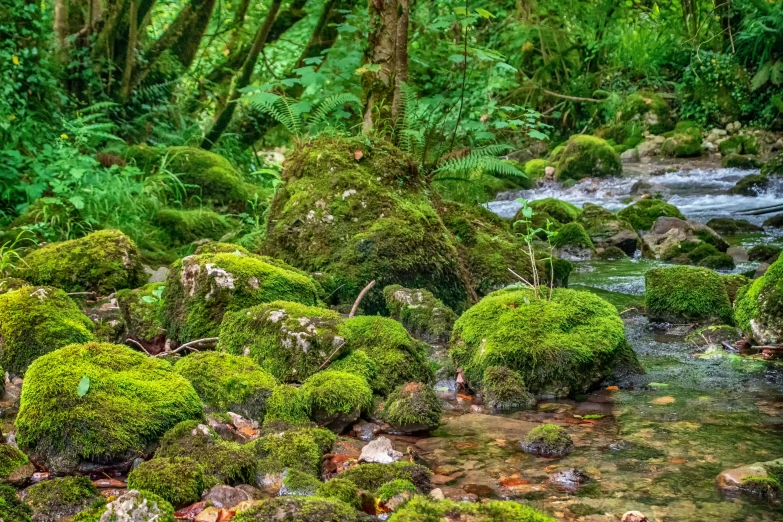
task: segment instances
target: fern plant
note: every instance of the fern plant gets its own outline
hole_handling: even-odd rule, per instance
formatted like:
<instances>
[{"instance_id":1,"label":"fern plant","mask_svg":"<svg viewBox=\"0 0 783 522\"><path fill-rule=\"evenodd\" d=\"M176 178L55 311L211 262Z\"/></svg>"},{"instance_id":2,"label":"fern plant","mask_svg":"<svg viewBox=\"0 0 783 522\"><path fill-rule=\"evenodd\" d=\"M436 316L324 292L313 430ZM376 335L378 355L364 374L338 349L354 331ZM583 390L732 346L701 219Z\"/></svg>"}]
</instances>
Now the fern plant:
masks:
<instances>
[{"instance_id":1,"label":"fern plant","mask_svg":"<svg viewBox=\"0 0 783 522\"><path fill-rule=\"evenodd\" d=\"M109 141L117 141L122 142L123 140L114 134L116 126L108 117L107 112L119 105L113 102L99 102L77 112L75 118L69 119L63 119L63 125L64 133L60 136L64 139L72 139L74 144L80 149L92 150Z\"/></svg>"}]
</instances>

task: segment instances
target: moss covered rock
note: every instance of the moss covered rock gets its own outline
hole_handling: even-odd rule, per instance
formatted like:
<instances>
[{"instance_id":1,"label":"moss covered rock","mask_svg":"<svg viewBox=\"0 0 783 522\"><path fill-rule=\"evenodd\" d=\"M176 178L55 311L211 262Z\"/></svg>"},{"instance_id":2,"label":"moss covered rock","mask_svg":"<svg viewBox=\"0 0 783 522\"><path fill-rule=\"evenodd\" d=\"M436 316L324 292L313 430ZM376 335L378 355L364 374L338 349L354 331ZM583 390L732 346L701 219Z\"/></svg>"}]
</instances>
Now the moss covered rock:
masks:
<instances>
[{"instance_id":1,"label":"moss covered rock","mask_svg":"<svg viewBox=\"0 0 783 522\"><path fill-rule=\"evenodd\" d=\"M430 383L434 379L427 358L428 345L412 338L401 323L388 318L373 316L358 316L347 320L340 326L340 335L345 339L346 345L352 351L361 350L376 364L376 377L369 383L375 393L387 395L397 386L410 382L421 382Z\"/></svg>"},{"instance_id":2,"label":"moss covered rock","mask_svg":"<svg viewBox=\"0 0 783 522\"><path fill-rule=\"evenodd\" d=\"M19 499L14 488L5 484L0 484L0 517L5 522L32 522L32 510L29 505Z\"/></svg>"},{"instance_id":3,"label":"moss covered rock","mask_svg":"<svg viewBox=\"0 0 783 522\"><path fill-rule=\"evenodd\" d=\"M302 387L304 393L308 396L311 407L311 417L317 423L337 433L341 433L349 426L356 422L363 411L368 410L372 403L372 390L363 377L357 375L333 370L326 370L314 374L307 379Z\"/></svg>"},{"instance_id":4,"label":"moss covered rock","mask_svg":"<svg viewBox=\"0 0 783 522\"><path fill-rule=\"evenodd\" d=\"M54 350L70 344L87 342L94 339L92 322L62 290L49 287L25 287L0 295L0 366L12 375L21 376L35 359Z\"/></svg>"},{"instance_id":5,"label":"moss covered rock","mask_svg":"<svg viewBox=\"0 0 783 522\"><path fill-rule=\"evenodd\" d=\"M124 289L117 292L115 296L120 312L124 326L124 333L127 338L133 339L142 345L146 351L152 354L157 354L164 350L167 337L162 321L163 305L162 295L165 287L165 283L150 283L138 289Z\"/></svg>"},{"instance_id":6,"label":"moss covered rock","mask_svg":"<svg viewBox=\"0 0 783 522\"><path fill-rule=\"evenodd\" d=\"M17 270L18 276L36 285L45 285L57 287L67 292L92 291L102 296L123 288L134 288L143 284L148 278L143 269L139 251L133 241L121 232L116 230L101 230L78 239L48 244L31 252L24 257L24 265Z\"/></svg>"},{"instance_id":7,"label":"moss covered rock","mask_svg":"<svg viewBox=\"0 0 783 522\"><path fill-rule=\"evenodd\" d=\"M783 341L783 262L779 258L767 270L764 275L760 277L738 292L735 303L737 325L742 329L744 334L760 344L777 344Z\"/></svg>"},{"instance_id":8,"label":"moss covered rock","mask_svg":"<svg viewBox=\"0 0 783 522\"><path fill-rule=\"evenodd\" d=\"M129 490L105 506L86 511L76 517L73 522L107 522L116 521L143 522L175 522L174 509L172 505L159 496L147 491Z\"/></svg>"},{"instance_id":9,"label":"moss covered rock","mask_svg":"<svg viewBox=\"0 0 783 522\"><path fill-rule=\"evenodd\" d=\"M685 218L679 210L675 206L660 200L650 199L643 199L619 211L617 215L628 222L638 231L646 231L651 229L656 220L660 217L674 217L685 220Z\"/></svg>"},{"instance_id":10,"label":"moss covered rock","mask_svg":"<svg viewBox=\"0 0 783 522\"><path fill-rule=\"evenodd\" d=\"M575 135L570 137L564 149L558 158L556 166L556 175L558 180L563 181L570 179L577 180L588 177L603 177L618 176L622 174L622 167L619 155L610 144L600 138L588 135Z\"/></svg>"},{"instance_id":11,"label":"moss covered rock","mask_svg":"<svg viewBox=\"0 0 783 522\"><path fill-rule=\"evenodd\" d=\"M753 169L761 167L762 163L756 156L736 154L732 153L733 154L724 155L721 160L721 163L724 168Z\"/></svg>"},{"instance_id":12,"label":"moss covered rock","mask_svg":"<svg viewBox=\"0 0 783 522\"><path fill-rule=\"evenodd\" d=\"M731 270L735 268L735 263L732 257L726 253L718 252L716 253L705 257L697 263L699 266L709 268L715 270Z\"/></svg>"},{"instance_id":13,"label":"moss covered rock","mask_svg":"<svg viewBox=\"0 0 783 522\"><path fill-rule=\"evenodd\" d=\"M424 289L408 289L398 285L389 285L384 290L386 306L390 313L391 317L401 322L411 334L426 340L445 342L449 338L453 324L456 319L456 314L439 300L430 292Z\"/></svg>"},{"instance_id":14,"label":"moss covered rock","mask_svg":"<svg viewBox=\"0 0 783 522\"><path fill-rule=\"evenodd\" d=\"M215 241L209 241L198 246L193 255L207 254L228 253L237 253L247 255L251 254L246 248L237 244Z\"/></svg>"},{"instance_id":15,"label":"moss covered rock","mask_svg":"<svg viewBox=\"0 0 783 522\"><path fill-rule=\"evenodd\" d=\"M455 246L428 197L425 180L399 150L382 140L368 143L362 138L321 137L299 147L288 156L283 174L284 183L272 202L264 251L308 272L323 272L331 276L331 285L325 289L337 303L351 303L370 280L377 280L376 287L361 301L366 314L384 310L382 290L386 285L404 283L407 287L426 288L454 310L462 310L467 299L467 281L460 274ZM356 159L356 150L362 151L361 160Z\"/></svg>"},{"instance_id":16,"label":"moss covered rock","mask_svg":"<svg viewBox=\"0 0 783 522\"><path fill-rule=\"evenodd\" d=\"M755 225L746 220L727 218L714 218L707 221L706 225L721 235L732 235L757 232L763 232L763 228L757 225Z\"/></svg>"},{"instance_id":17,"label":"moss covered rock","mask_svg":"<svg viewBox=\"0 0 783 522\"><path fill-rule=\"evenodd\" d=\"M766 175L758 174L751 174L744 177L737 182L733 188L729 190L730 194L742 195L746 196L755 197L761 193L766 191L770 184L770 180Z\"/></svg>"},{"instance_id":18,"label":"moss covered rock","mask_svg":"<svg viewBox=\"0 0 783 522\"><path fill-rule=\"evenodd\" d=\"M19 278L9 277L0 278L0 294L4 294L12 291L17 290L23 287L31 286L29 282Z\"/></svg>"},{"instance_id":19,"label":"moss covered rock","mask_svg":"<svg viewBox=\"0 0 783 522\"><path fill-rule=\"evenodd\" d=\"M530 201L529 205L535 212L553 217L559 224L564 224L573 222L577 220L583 210L568 202L554 198L545 198L543 199ZM522 217L515 216L515 221Z\"/></svg>"},{"instance_id":20,"label":"moss covered rock","mask_svg":"<svg viewBox=\"0 0 783 522\"><path fill-rule=\"evenodd\" d=\"M465 377L471 387L481 388L487 367L504 366L519 373L530 390L536 393L566 394L584 392L610 374L618 358L630 351L624 332L624 327L615 307L591 293L562 289L553 289L551 300L537 298L529 288L510 288L489 295L462 315L456 322L451 342L451 357L456 365L463 368Z\"/></svg>"},{"instance_id":21,"label":"moss covered rock","mask_svg":"<svg viewBox=\"0 0 783 522\"><path fill-rule=\"evenodd\" d=\"M371 494L375 494L383 485L395 480L406 480L413 484L419 493L428 493L432 488L430 479L431 475L430 470L421 465L403 461L388 464L364 463L349 469L340 474L340 478L354 483L361 489Z\"/></svg>"},{"instance_id":22,"label":"moss covered rock","mask_svg":"<svg viewBox=\"0 0 783 522\"><path fill-rule=\"evenodd\" d=\"M756 245L748 250L748 257L750 261L756 261L770 263L775 261L783 250L779 247L770 245Z\"/></svg>"},{"instance_id":23,"label":"moss covered rock","mask_svg":"<svg viewBox=\"0 0 783 522\"><path fill-rule=\"evenodd\" d=\"M514 501L491 501L484 503L454 502L450 500L433 500L427 497L421 496L414 498L392 514L388 522L441 522L445 520L468 520L472 522L554 522L554 519L539 512L530 507Z\"/></svg>"},{"instance_id":24,"label":"moss covered rock","mask_svg":"<svg viewBox=\"0 0 783 522\"><path fill-rule=\"evenodd\" d=\"M404 433L426 432L433 430L439 426L442 410L439 401L432 388L420 382L406 384L397 388L388 396L379 409L378 416L390 425L395 432Z\"/></svg>"},{"instance_id":25,"label":"moss covered rock","mask_svg":"<svg viewBox=\"0 0 783 522\"><path fill-rule=\"evenodd\" d=\"M199 352L180 359L174 366L175 371L191 382L194 388L206 406L218 412L233 412L254 420L263 421L266 410L266 402L276 386L276 379L248 357L218 352Z\"/></svg>"},{"instance_id":26,"label":"moss covered rock","mask_svg":"<svg viewBox=\"0 0 783 522\"><path fill-rule=\"evenodd\" d=\"M679 121L674 130L665 134L667 138L661 146L661 154L667 156L680 157L694 157L702 155L702 128L693 122Z\"/></svg>"},{"instance_id":27,"label":"moss covered rock","mask_svg":"<svg viewBox=\"0 0 783 522\"><path fill-rule=\"evenodd\" d=\"M551 244L562 257L589 257L590 253L595 248L588 234L580 223L572 222L574 223L568 223L560 227L551 239Z\"/></svg>"},{"instance_id":28,"label":"moss covered rock","mask_svg":"<svg viewBox=\"0 0 783 522\"><path fill-rule=\"evenodd\" d=\"M165 304L163 321L170 337L184 342L195 339L217 336L224 313L278 300L294 301L306 305L315 305L317 301L317 289L313 280L302 274L276 265L259 256L236 253L219 253L188 256L174 263L168 275L163 296Z\"/></svg>"},{"instance_id":29,"label":"moss covered rock","mask_svg":"<svg viewBox=\"0 0 783 522\"><path fill-rule=\"evenodd\" d=\"M768 176L783 175L783 151L776 154L770 159L761 167L760 174L764 176Z\"/></svg>"},{"instance_id":30,"label":"moss covered rock","mask_svg":"<svg viewBox=\"0 0 783 522\"><path fill-rule=\"evenodd\" d=\"M159 496L177 508L186 506L199 500L201 493L205 490L204 473L196 461L188 458L172 457L157 457L149 461L143 462L129 473L127 481L129 488L150 492Z\"/></svg>"},{"instance_id":31,"label":"moss covered rock","mask_svg":"<svg viewBox=\"0 0 783 522\"><path fill-rule=\"evenodd\" d=\"M483 388L484 402L488 408L499 410L507 410L533 407L536 403L535 397L529 393L520 374L503 366L491 366L485 369L483 380Z\"/></svg>"},{"instance_id":32,"label":"moss covered rock","mask_svg":"<svg viewBox=\"0 0 783 522\"><path fill-rule=\"evenodd\" d=\"M323 498L330 498L339 500L359 510L362 505L362 497L359 488L352 482L338 477L321 484L318 488L316 495Z\"/></svg>"},{"instance_id":33,"label":"moss covered rock","mask_svg":"<svg viewBox=\"0 0 783 522\"><path fill-rule=\"evenodd\" d=\"M738 155L755 155L759 153L760 149L758 140L753 134L737 134L719 143L719 147L720 153L724 156L735 154Z\"/></svg>"},{"instance_id":34,"label":"moss covered rock","mask_svg":"<svg viewBox=\"0 0 783 522\"><path fill-rule=\"evenodd\" d=\"M586 203L580 215L578 221L584 228L592 243L598 249L606 250L613 247L618 248L628 256L633 256L640 243L638 235L630 222L597 205Z\"/></svg>"},{"instance_id":35,"label":"moss covered rock","mask_svg":"<svg viewBox=\"0 0 783 522\"><path fill-rule=\"evenodd\" d=\"M523 170L529 181L530 188L535 185L535 182L546 177L546 171L547 167L553 166L551 162L545 159L533 159L528 161L524 165Z\"/></svg>"},{"instance_id":36,"label":"moss covered rock","mask_svg":"<svg viewBox=\"0 0 783 522\"><path fill-rule=\"evenodd\" d=\"M100 343L70 345L40 357L28 368L23 385L19 411L16 421L18 445L33 461L46 466L52 473L67 473L89 468L95 464L125 462L142 454L150 444L156 441L170 428L182 420L199 418L204 408L191 384L175 373L166 361L149 357L124 346Z\"/></svg>"},{"instance_id":37,"label":"moss covered rock","mask_svg":"<svg viewBox=\"0 0 783 522\"><path fill-rule=\"evenodd\" d=\"M281 431L275 430L248 444L248 448L257 457L256 484L262 488L280 482L286 469L291 469L317 476L320 474L322 456L330 450L337 437L329 430L307 426L289 426L282 426Z\"/></svg>"},{"instance_id":38,"label":"moss covered rock","mask_svg":"<svg viewBox=\"0 0 783 522\"><path fill-rule=\"evenodd\" d=\"M32 476L35 471L34 467L29 461L28 457L22 452L15 447L8 444L0 444L0 482L21 486Z\"/></svg>"},{"instance_id":39,"label":"moss covered rock","mask_svg":"<svg viewBox=\"0 0 783 522\"><path fill-rule=\"evenodd\" d=\"M32 517L35 522L58 522L63 519L70 517L97 504L105 503L97 488L92 483L89 478L82 476L71 476L37 483L26 490L24 500L32 509Z\"/></svg>"},{"instance_id":40,"label":"moss covered rock","mask_svg":"<svg viewBox=\"0 0 783 522\"><path fill-rule=\"evenodd\" d=\"M239 228L230 219L223 215L207 209L194 209L190 210L174 209L163 209L158 212L153 220L153 224L162 229L166 234L172 245L181 245L204 239L218 240L234 228Z\"/></svg>"},{"instance_id":41,"label":"moss covered rock","mask_svg":"<svg viewBox=\"0 0 783 522\"><path fill-rule=\"evenodd\" d=\"M543 424L536 427L529 432L521 443L521 447L525 452L546 457L562 457L573 451L574 447L573 441L567 431L562 427L552 424Z\"/></svg>"},{"instance_id":42,"label":"moss covered rock","mask_svg":"<svg viewBox=\"0 0 783 522\"><path fill-rule=\"evenodd\" d=\"M623 123L635 122L641 124L642 128L653 134L659 135L674 129L675 125L672 115L671 108L668 103L660 94L647 91L638 91L627 96L617 116L618 120ZM614 138L619 142L624 141Z\"/></svg>"},{"instance_id":43,"label":"moss covered rock","mask_svg":"<svg viewBox=\"0 0 783 522\"><path fill-rule=\"evenodd\" d=\"M266 412L264 420L264 424L274 421L283 421L294 424L299 424L309 422L311 407L309 396L299 387L291 385L283 384L275 387L272 393L266 403Z\"/></svg>"},{"instance_id":44,"label":"moss covered rock","mask_svg":"<svg viewBox=\"0 0 783 522\"><path fill-rule=\"evenodd\" d=\"M368 522L376 519L359 511L352 506L334 498L306 497L299 497L285 496L264 501L246 510L239 512L231 521L236 522L265 522L273 520L277 522Z\"/></svg>"},{"instance_id":45,"label":"moss covered rock","mask_svg":"<svg viewBox=\"0 0 783 522\"><path fill-rule=\"evenodd\" d=\"M646 300L647 312L650 320L673 323L698 322L714 322L728 324L733 324L733 314L725 283L719 274L707 268L679 266L671 267L655 268L647 271L645 275Z\"/></svg>"},{"instance_id":46,"label":"moss covered rock","mask_svg":"<svg viewBox=\"0 0 783 522\"><path fill-rule=\"evenodd\" d=\"M219 348L235 355L247 355L279 380L286 382L302 382L329 361L335 358L346 342L339 332L342 320L338 314L327 309L287 301L275 301L235 312L226 315L221 327Z\"/></svg>"}]
</instances>

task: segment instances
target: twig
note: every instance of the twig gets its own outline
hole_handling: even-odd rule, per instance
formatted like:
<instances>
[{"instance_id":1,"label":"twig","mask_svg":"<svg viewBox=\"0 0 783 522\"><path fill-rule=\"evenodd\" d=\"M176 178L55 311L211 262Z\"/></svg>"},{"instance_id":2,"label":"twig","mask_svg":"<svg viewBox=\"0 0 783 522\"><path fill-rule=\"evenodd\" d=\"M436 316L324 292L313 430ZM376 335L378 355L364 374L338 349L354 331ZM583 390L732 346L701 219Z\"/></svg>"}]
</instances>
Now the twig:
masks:
<instances>
[{"instance_id":1,"label":"twig","mask_svg":"<svg viewBox=\"0 0 783 522\"><path fill-rule=\"evenodd\" d=\"M193 351L200 351L193 347L197 345L204 344L206 348L214 348L219 340L219 337L214 337L210 338L205 338L192 341L182 345L174 350L163 352L152 357L160 357L175 354L183 350L187 349Z\"/></svg>"},{"instance_id":2,"label":"twig","mask_svg":"<svg viewBox=\"0 0 783 522\"><path fill-rule=\"evenodd\" d=\"M140 348L146 353L149 355L152 355L141 343L136 340L131 338L128 338L124 341L127 343L129 342L134 344Z\"/></svg>"},{"instance_id":3,"label":"twig","mask_svg":"<svg viewBox=\"0 0 783 522\"><path fill-rule=\"evenodd\" d=\"M70 296L73 295L97 295L96 292L88 291L84 291L86 292L71 292L66 294Z\"/></svg>"},{"instance_id":4,"label":"twig","mask_svg":"<svg viewBox=\"0 0 783 522\"><path fill-rule=\"evenodd\" d=\"M542 88L542 91L551 96L558 98L575 101L584 101L589 102L600 103L604 101L604 100L595 99L595 98L578 97L560 94Z\"/></svg>"},{"instance_id":5,"label":"twig","mask_svg":"<svg viewBox=\"0 0 783 522\"><path fill-rule=\"evenodd\" d=\"M375 285L376 281L372 280L359 294L354 303L350 312L348 316L350 318L354 317L359 306L362 300L368 291Z\"/></svg>"},{"instance_id":6,"label":"twig","mask_svg":"<svg viewBox=\"0 0 783 522\"><path fill-rule=\"evenodd\" d=\"M518 274L510 268L506 269L523 282L529 286L534 288L534 285Z\"/></svg>"},{"instance_id":7,"label":"twig","mask_svg":"<svg viewBox=\"0 0 783 522\"><path fill-rule=\"evenodd\" d=\"M345 345L345 341L342 341L329 356L321 365L316 371L317 372L323 369L331 360L338 351Z\"/></svg>"}]
</instances>

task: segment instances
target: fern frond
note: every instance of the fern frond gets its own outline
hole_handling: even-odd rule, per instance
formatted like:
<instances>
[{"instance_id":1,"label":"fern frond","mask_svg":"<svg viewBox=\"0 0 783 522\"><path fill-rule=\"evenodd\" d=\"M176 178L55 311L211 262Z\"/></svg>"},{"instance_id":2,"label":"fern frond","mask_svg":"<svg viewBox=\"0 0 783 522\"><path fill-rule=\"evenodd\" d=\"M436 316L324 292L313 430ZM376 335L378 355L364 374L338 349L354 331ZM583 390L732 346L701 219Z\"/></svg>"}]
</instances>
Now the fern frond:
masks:
<instances>
[{"instance_id":1,"label":"fern frond","mask_svg":"<svg viewBox=\"0 0 783 522\"><path fill-rule=\"evenodd\" d=\"M337 108L349 104L353 104L361 106L361 100L356 96L349 93L343 93L330 96L324 100L318 105L316 110L308 119L308 123L311 128L325 122L328 115Z\"/></svg>"},{"instance_id":2,"label":"fern frond","mask_svg":"<svg viewBox=\"0 0 783 522\"><path fill-rule=\"evenodd\" d=\"M436 173L447 172L455 173L462 172L480 171L486 174L492 175L511 176L525 177L525 174L510 163L495 157L476 154L475 151L463 157L459 158L453 157L447 160L439 167L435 171Z\"/></svg>"},{"instance_id":3,"label":"fern frond","mask_svg":"<svg viewBox=\"0 0 783 522\"><path fill-rule=\"evenodd\" d=\"M295 113L290 104L285 101L284 97L276 94L264 91L265 92L259 92L247 98L250 105L261 112L273 118L285 127L291 133L297 135L301 126L301 118Z\"/></svg>"}]
</instances>

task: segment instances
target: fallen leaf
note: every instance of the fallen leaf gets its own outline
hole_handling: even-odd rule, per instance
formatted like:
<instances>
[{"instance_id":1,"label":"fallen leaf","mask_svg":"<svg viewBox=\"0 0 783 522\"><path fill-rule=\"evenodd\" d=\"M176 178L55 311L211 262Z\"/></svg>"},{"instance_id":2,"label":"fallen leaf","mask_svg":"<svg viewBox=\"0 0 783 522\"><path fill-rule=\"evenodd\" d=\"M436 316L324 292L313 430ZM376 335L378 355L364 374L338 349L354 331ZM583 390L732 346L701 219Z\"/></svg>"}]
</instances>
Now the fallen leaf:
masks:
<instances>
[{"instance_id":1,"label":"fallen leaf","mask_svg":"<svg viewBox=\"0 0 783 522\"><path fill-rule=\"evenodd\" d=\"M100 479L93 481L93 485L99 488L126 488L126 482L115 479L107 478L105 479Z\"/></svg>"},{"instance_id":2,"label":"fallen leaf","mask_svg":"<svg viewBox=\"0 0 783 522\"><path fill-rule=\"evenodd\" d=\"M687 462L687 460L686 459L678 458L671 458L667 460L670 461L668 462L675 464L683 464Z\"/></svg>"},{"instance_id":3,"label":"fallen leaf","mask_svg":"<svg viewBox=\"0 0 783 522\"><path fill-rule=\"evenodd\" d=\"M499 484L503 487L508 487L508 488L517 486L530 484L530 482L515 475L510 477L501 477L499 480Z\"/></svg>"},{"instance_id":4,"label":"fallen leaf","mask_svg":"<svg viewBox=\"0 0 783 522\"><path fill-rule=\"evenodd\" d=\"M609 386L605 389L608 391L619 391L619 387L617 386Z\"/></svg>"},{"instance_id":5,"label":"fallen leaf","mask_svg":"<svg viewBox=\"0 0 783 522\"><path fill-rule=\"evenodd\" d=\"M468 395L462 394L457 394L458 397L464 400L471 401L472 401L472 397Z\"/></svg>"},{"instance_id":6,"label":"fallen leaf","mask_svg":"<svg viewBox=\"0 0 783 522\"><path fill-rule=\"evenodd\" d=\"M650 403L656 405L665 405L670 404L675 402L676 400L674 397L670 396L663 396L652 400Z\"/></svg>"},{"instance_id":7,"label":"fallen leaf","mask_svg":"<svg viewBox=\"0 0 783 522\"><path fill-rule=\"evenodd\" d=\"M354 152L354 156L357 161L361 160L363 157L363 153L361 150L357 150Z\"/></svg>"}]
</instances>

